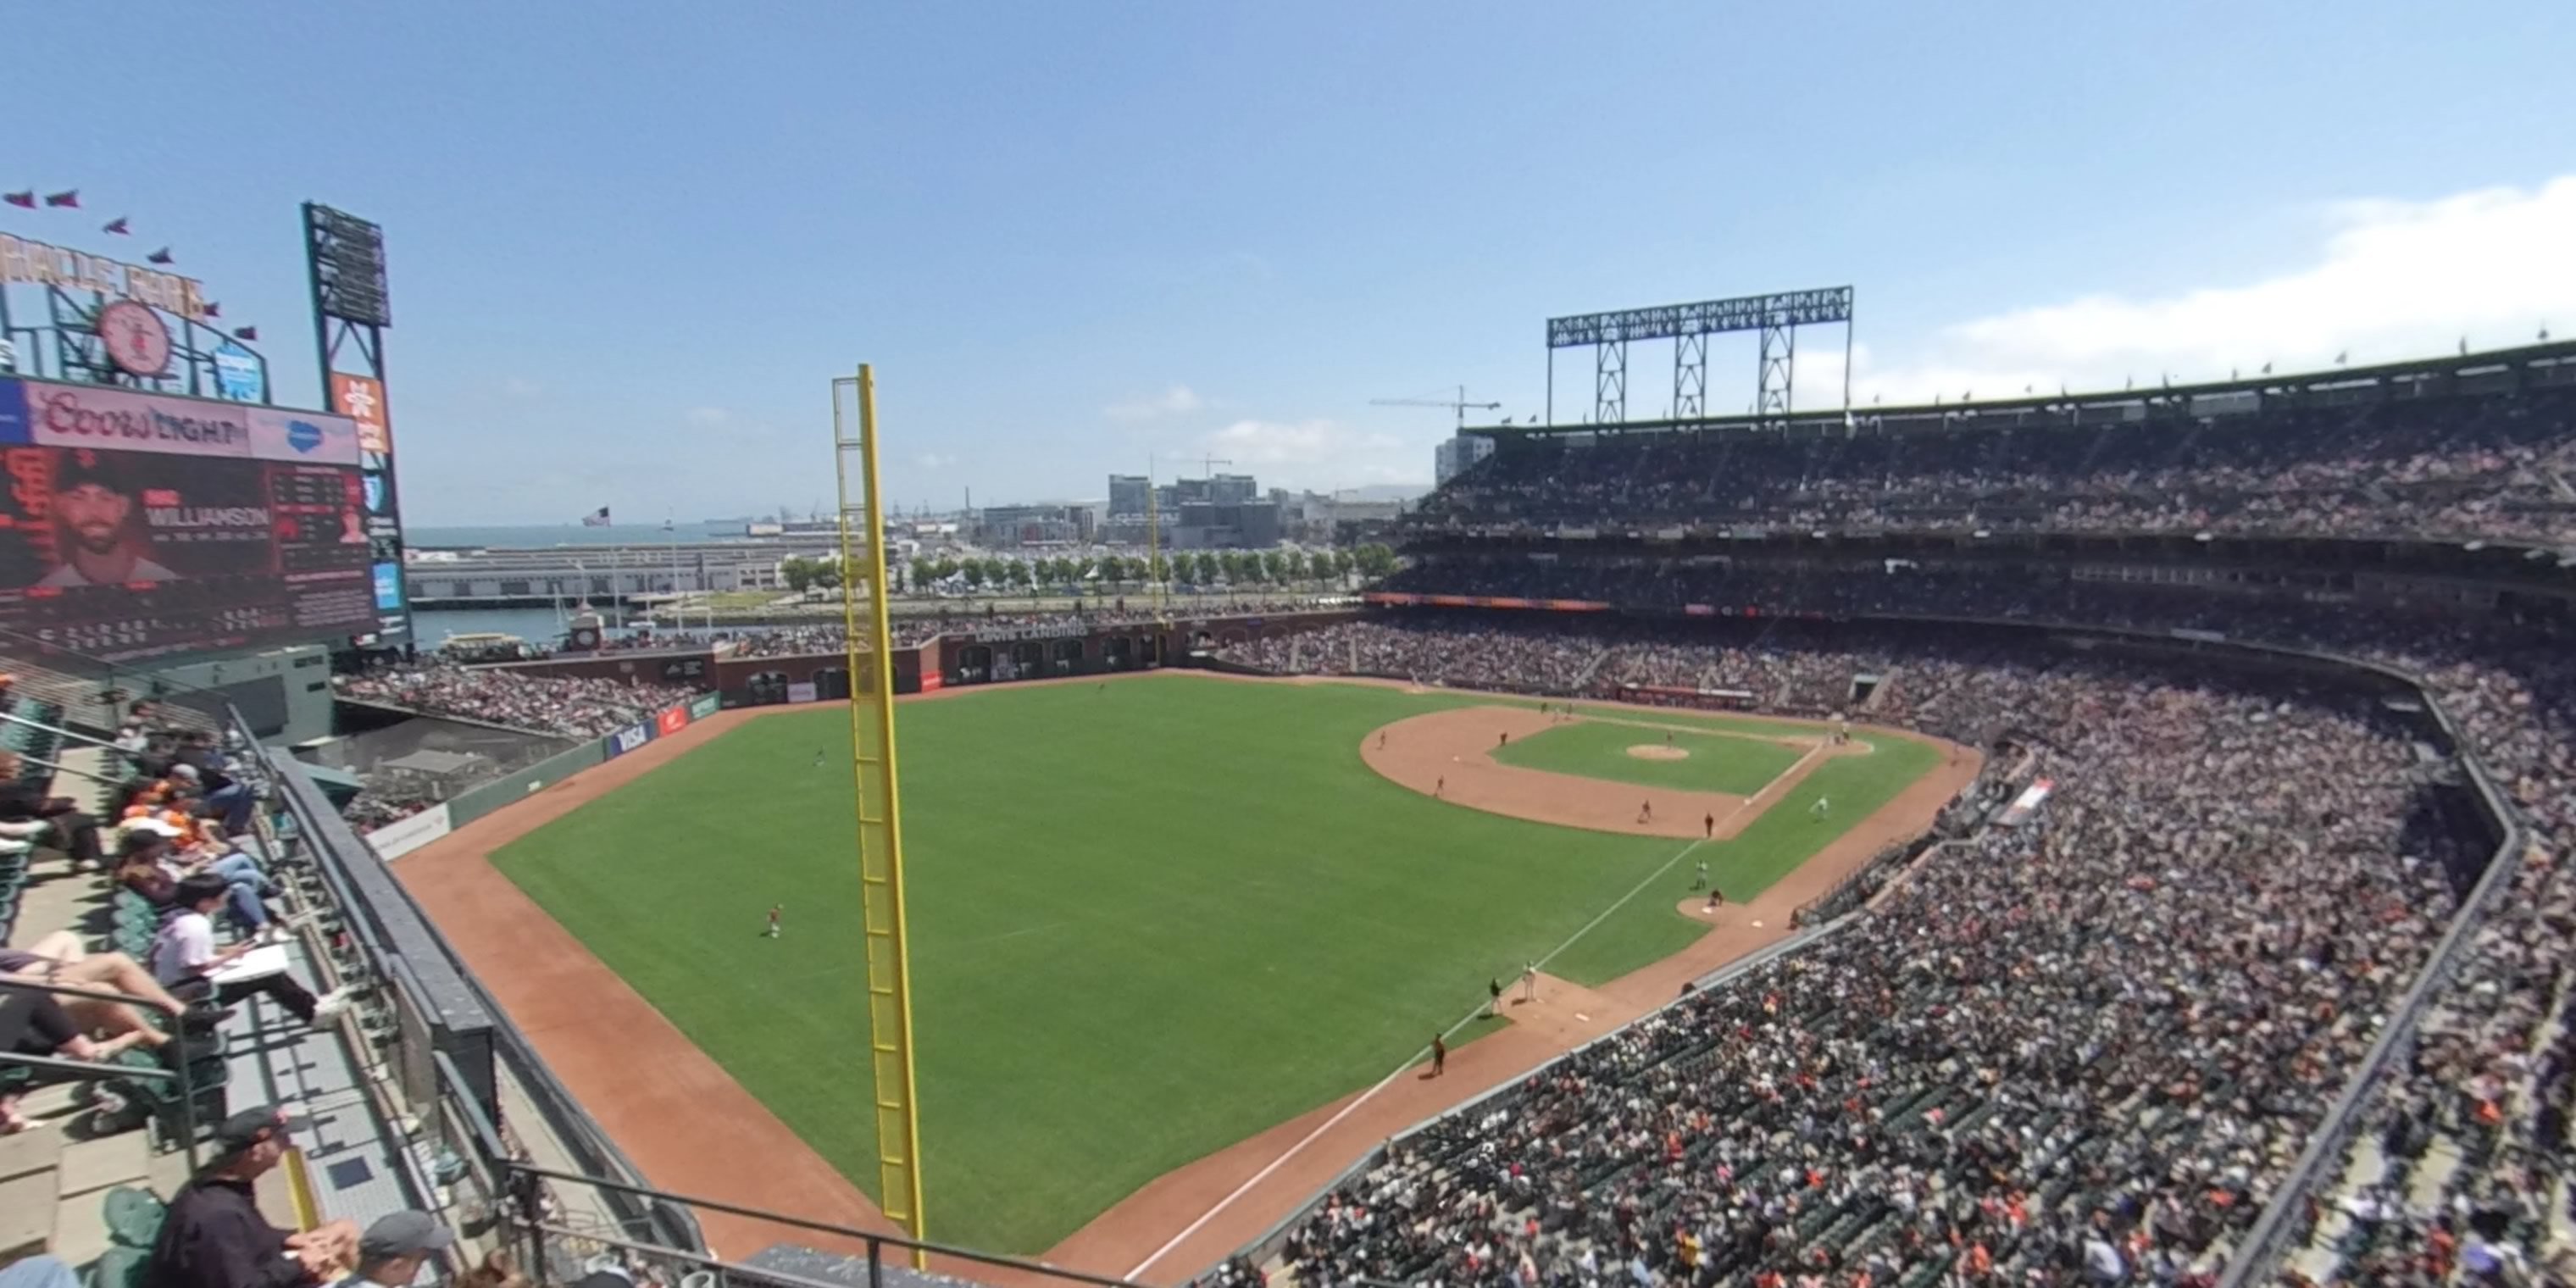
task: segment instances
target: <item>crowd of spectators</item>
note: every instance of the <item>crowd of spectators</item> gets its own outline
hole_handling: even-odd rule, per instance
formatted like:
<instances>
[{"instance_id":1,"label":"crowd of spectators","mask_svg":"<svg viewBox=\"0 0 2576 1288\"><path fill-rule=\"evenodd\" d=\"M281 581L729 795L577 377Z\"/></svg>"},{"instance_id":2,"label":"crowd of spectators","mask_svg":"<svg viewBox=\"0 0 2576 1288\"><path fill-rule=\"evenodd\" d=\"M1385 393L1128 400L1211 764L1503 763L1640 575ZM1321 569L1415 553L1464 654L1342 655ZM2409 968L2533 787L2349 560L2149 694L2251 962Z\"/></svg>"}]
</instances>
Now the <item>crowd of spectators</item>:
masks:
<instances>
[{"instance_id":1,"label":"crowd of spectators","mask_svg":"<svg viewBox=\"0 0 2576 1288\"><path fill-rule=\"evenodd\" d=\"M1229 662L1283 674L1322 675L1364 675L1403 679L1422 684L1484 689L1564 693L1579 689L1606 653L1601 640L1580 627L1528 622L1520 629L1464 630L1448 634L1446 651L1428 652L1419 647L1421 636L1368 621L1349 621L1307 632L1261 638L1221 649L1217 656Z\"/></svg>"},{"instance_id":2,"label":"crowd of spectators","mask_svg":"<svg viewBox=\"0 0 2576 1288\"><path fill-rule=\"evenodd\" d=\"M469 719L557 737L583 738L602 736L694 695L688 687L623 679L542 676L505 668L472 668L425 656L417 661L382 666L360 673L333 676L334 691L340 697L396 707L428 715Z\"/></svg>"},{"instance_id":3,"label":"crowd of spectators","mask_svg":"<svg viewBox=\"0 0 2576 1288\"><path fill-rule=\"evenodd\" d=\"M1682 524L1851 528L2016 529L2478 538L2564 544L2576 540L2576 393L2550 389L2256 412L2075 426L1987 428L1969 411L1940 430L1885 431L1865 420L1846 432L1798 435L1741 431L1631 435L1578 445L1544 440L1512 443L1428 498L1412 522L1419 528Z\"/></svg>"},{"instance_id":4,"label":"crowd of spectators","mask_svg":"<svg viewBox=\"0 0 2576 1288\"><path fill-rule=\"evenodd\" d=\"M2211 1274L2283 1172L2443 930L2460 857L2407 774L2408 739L2360 697L2232 687L2212 678L1917 630L1873 635L1857 650L1792 638L1770 642L1822 675L1894 674L1872 717L1972 737L2003 713L2046 749L2059 792L2039 826L1997 831L1928 861L1866 920L1812 948L1692 998L1400 1146L1383 1165L1343 1187L1292 1233L1285 1257L1302 1282L1761 1282L1901 1283L1950 1272L1971 1283L2179 1282ZM1699 646L1679 630L1652 642L1604 631L1595 651L1631 654L1657 678L1732 666L1729 644ZM1377 626L1368 647L1432 666L1518 630Z\"/></svg>"},{"instance_id":5,"label":"crowd of spectators","mask_svg":"<svg viewBox=\"0 0 2576 1288\"><path fill-rule=\"evenodd\" d=\"M1532 598L1575 597L1668 611L1692 603L1761 611L1767 626L1702 622L1689 630L1752 629L1772 653L1798 637L1853 642L1855 628L1798 621L1800 614L1913 613L2083 622L2155 631L2189 630L2379 662L2422 678L2499 784L2534 845L2515 867L2401 1066L2368 1101L2362 1129L2297 1231L2304 1243L2282 1283L2432 1284L2536 1262L2576 1224L2567 1183L2568 1115L2576 1103L2570 1001L2576 994L2576 887L2562 862L2576 836L2576 646L2551 631L2496 621L2464 624L2426 610L2260 600L2206 586L2083 581L2043 565L1822 566L1545 565L1516 560L1427 563L1407 574L1406 589ZM1710 646L1674 667L1636 637L1674 626L1604 629L1602 677L1723 676L1737 672L1742 645ZM1436 676L1458 644L1425 638L1408 647L1382 627L1351 627L1380 671ZM1854 678L1881 667L1894 674L1883 712L1923 721L1941 710L1920 705L1922 676L1883 650L1857 649L1848 664ZM1490 612L1470 634L1498 630ZM1440 620L1417 609L1408 620Z\"/></svg>"}]
</instances>

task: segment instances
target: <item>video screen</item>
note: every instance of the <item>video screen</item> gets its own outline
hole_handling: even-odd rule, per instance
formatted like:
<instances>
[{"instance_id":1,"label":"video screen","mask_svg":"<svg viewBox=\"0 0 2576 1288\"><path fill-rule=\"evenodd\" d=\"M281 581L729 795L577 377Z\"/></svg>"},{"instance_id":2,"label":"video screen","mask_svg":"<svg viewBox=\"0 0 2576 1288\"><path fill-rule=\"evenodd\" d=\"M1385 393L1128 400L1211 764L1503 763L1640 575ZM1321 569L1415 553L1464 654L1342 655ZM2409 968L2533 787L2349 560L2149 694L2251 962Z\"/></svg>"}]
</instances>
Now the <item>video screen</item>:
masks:
<instances>
[{"instance_id":1,"label":"video screen","mask_svg":"<svg viewBox=\"0 0 2576 1288\"><path fill-rule=\"evenodd\" d=\"M0 447L7 488L0 498L0 624L63 649L112 660L367 632L377 628L380 573L372 556L361 473L351 466L161 452L25 445Z\"/></svg>"}]
</instances>

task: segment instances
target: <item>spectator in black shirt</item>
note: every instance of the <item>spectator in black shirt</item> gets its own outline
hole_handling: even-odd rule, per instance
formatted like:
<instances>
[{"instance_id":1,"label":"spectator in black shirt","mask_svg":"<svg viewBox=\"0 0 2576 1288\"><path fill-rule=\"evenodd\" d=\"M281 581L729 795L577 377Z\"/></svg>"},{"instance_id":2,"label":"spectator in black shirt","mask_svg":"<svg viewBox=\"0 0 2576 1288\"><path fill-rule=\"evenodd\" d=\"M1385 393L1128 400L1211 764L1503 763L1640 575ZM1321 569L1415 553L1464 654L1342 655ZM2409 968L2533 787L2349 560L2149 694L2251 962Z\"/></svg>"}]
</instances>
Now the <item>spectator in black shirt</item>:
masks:
<instances>
[{"instance_id":1,"label":"spectator in black shirt","mask_svg":"<svg viewBox=\"0 0 2576 1288\"><path fill-rule=\"evenodd\" d=\"M0 836L33 842L61 851L83 865L100 865L102 853L96 820L78 811L67 798L49 798L23 777L23 761L14 753L0 752Z\"/></svg>"},{"instance_id":2,"label":"spectator in black shirt","mask_svg":"<svg viewBox=\"0 0 2576 1288\"><path fill-rule=\"evenodd\" d=\"M354 1263L361 1237L357 1226L344 1218L298 1234L272 1226L257 1208L252 1183L276 1166L285 1151L288 1124L279 1111L272 1107L241 1111L226 1119L215 1133L216 1158L174 1196L142 1277L142 1288L296 1288L330 1281Z\"/></svg>"}]
</instances>

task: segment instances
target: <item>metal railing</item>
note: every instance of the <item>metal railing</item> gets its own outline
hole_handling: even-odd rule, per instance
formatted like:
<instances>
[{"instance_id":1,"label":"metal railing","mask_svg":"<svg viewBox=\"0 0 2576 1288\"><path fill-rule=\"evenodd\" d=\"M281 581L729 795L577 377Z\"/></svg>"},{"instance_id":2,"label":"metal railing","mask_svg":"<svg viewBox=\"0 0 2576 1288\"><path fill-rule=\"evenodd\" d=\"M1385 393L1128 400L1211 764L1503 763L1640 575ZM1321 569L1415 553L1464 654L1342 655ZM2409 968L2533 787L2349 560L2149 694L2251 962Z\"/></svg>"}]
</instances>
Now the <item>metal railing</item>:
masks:
<instances>
[{"instance_id":1,"label":"metal railing","mask_svg":"<svg viewBox=\"0 0 2576 1288\"><path fill-rule=\"evenodd\" d=\"M175 1081L178 1095L175 1107L177 1134L193 1174L198 1160L194 1063L189 1044L189 1025L183 1015L171 1017L171 1067L127 1065L0 1051L0 1066L11 1065L54 1071L88 1081L136 1078L151 1081ZM0 975L0 991L39 992L59 997L124 1004L145 1013L164 1009L156 999L108 990Z\"/></svg>"}]
</instances>

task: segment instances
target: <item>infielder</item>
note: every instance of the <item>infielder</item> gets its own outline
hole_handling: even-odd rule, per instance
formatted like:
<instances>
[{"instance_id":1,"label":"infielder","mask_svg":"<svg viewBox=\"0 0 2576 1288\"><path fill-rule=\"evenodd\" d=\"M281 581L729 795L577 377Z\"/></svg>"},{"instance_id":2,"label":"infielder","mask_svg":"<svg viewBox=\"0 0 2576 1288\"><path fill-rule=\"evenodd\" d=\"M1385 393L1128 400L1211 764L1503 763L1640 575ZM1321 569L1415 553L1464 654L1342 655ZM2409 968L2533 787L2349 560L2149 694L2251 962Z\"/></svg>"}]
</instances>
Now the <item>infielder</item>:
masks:
<instances>
[{"instance_id":1,"label":"infielder","mask_svg":"<svg viewBox=\"0 0 2576 1288\"><path fill-rule=\"evenodd\" d=\"M1830 803L1828 797L1819 796L1810 808L1811 818L1817 821L1822 821L1830 816Z\"/></svg>"}]
</instances>

